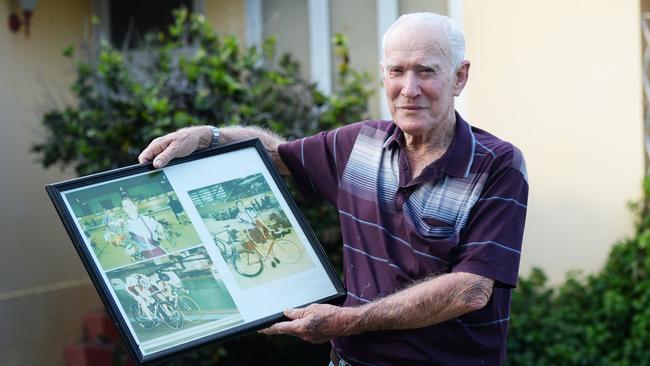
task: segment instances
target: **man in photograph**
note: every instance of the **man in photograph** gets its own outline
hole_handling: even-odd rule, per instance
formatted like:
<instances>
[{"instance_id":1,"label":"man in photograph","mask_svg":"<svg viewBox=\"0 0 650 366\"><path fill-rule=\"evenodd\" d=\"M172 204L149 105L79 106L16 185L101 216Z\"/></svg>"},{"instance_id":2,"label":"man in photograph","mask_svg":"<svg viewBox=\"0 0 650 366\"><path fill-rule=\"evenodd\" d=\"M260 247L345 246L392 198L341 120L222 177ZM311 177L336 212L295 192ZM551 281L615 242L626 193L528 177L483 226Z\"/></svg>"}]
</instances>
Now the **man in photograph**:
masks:
<instances>
[{"instance_id":1,"label":"man in photograph","mask_svg":"<svg viewBox=\"0 0 650 366\"><path fill-rule=\"evenodd\" d=\"M160 291L165 300L172 302L176 296L175 294L175 290L180 290L184 289L183 284L181 280L175 272L170 270L160 270L155 272L151 275L149 277L151 281Z\"/></svg>"},{"instance_id":2,"label":"man in photograph","mask_svg":"<svg viewBox=\"0 0 650 366\"><path fill-rule=\"evenodd\" d=\"M125 290L129 296L137 302L140 308L149 320L153 320L154 318L151 307L155 302L155 301L150 290L151 283L149 277L138 273L129 275L125 279Z\"/></svg>"},{"instance_id":3,"label":"man in photograph","mask_svg":"<svg viewBox=\"0 0 650 366\"><path fill-rule=\"evenodd\" d=\"M344 271L347 296L343 307L315 304L302 309L285 310L289 321L277 323L262 332L268 334L291 334L311 342L332 342L331 362L335 365L498 365L504 361L509 318L511 289L516 286L527 203L528 185L523 155L515 146L467 123L454 109L454 97L459 96L468 81L470 62L464 59L464 36L450 19L430 12L403 15L387 31L383 40L384 55L380 66L392 121L374 120L360 122L291 142L260 128L203 126L183 129L154 140L140 155L139 162L152 162L157 169L173 159L216 144L254 137L260 139L280 172L292 176L303 192L328 202L337 208L343 235Z\"/></svg>"},{"instance_id":4,"label":"man in photograph","mask_svg":"<svg viewBox=\"0 0 650 366\"><path fill-rule=\"evenodd\" d=\"M137 205L132 198L125 196L122 200L122 210L126 213L127 217L125 224L126 231L129 239L134 245L134 249L146 259L160 256L166 254L160 243L159 234L163 229L162 225L156 220L150 217L139 214Z\"/></svg>"},{"instance_id":5,"label":"man in photograph","mask_svg":"<svg viewBox=\"0 0 650 366\"><path fill-rule=\"evenodd\" d=\"M173 213L176 219L179 224L185 224L189 223L181 216L184 214L184 210L179 200L174 197L176 196L172 193L169 193L167 197L168 197L168 202L169 206Z\"/></svg>"},{"instance_id":6,"label":"man in photograph","mask_svg":"<svg viewBox=\"0 0 650 366\"><path fill-rule=\"evenodd\" d=\"M258 218L258 212L251 208L246 208L241 200L236 202L237 213L236 218L248 235L251 240L256 244L261 244L266 242L268 229Z\"/></svg>"}]
</instances>

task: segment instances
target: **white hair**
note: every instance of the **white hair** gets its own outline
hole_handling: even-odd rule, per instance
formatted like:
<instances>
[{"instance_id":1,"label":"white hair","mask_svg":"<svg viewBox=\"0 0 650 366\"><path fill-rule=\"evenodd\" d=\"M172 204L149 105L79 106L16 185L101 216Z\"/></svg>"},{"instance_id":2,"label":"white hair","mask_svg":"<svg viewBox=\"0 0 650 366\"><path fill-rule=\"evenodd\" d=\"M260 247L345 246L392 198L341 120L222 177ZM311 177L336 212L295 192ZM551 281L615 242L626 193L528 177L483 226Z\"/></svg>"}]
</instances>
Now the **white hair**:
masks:
<instances>
[{"instance_id":1,"label":"white hair","mask_svg":"<svg viewBox=\"0 0 650 366\"><path fill-rule=\"evenodd\" d=\"M456 70L461 64L464 59L465 47L465 39L463 34L454 21L446 16L435 13L427 12L405 14L399 17L388 29L385 33L382 40L383 54L385 59L386 44L388 37L397 27L405 25L418 26L428 32L433 32L442 29L445 37L448 43L453 70Z\"/></svg>"}]
</instances>

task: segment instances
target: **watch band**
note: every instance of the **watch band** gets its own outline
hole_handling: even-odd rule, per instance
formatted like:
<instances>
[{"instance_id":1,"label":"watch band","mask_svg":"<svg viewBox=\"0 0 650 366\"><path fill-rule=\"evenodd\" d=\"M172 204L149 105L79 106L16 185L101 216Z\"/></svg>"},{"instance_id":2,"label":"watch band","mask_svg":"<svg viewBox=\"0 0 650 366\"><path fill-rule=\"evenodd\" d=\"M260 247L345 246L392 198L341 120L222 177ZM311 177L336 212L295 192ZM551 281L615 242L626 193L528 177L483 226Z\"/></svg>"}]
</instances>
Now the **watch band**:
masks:
<instances>
[{"instance_id":1,"label":"watch band","mask_svg":"<svg viewBox=\"0 0 650 366\"><path fill-rule=\"evenodd\" d=\"M219 128L212 126L211 125L212 132L212 136L211 141L208 147L211 148L217 146L220 142L220 132Z\"/></svg>"}]
</instances>

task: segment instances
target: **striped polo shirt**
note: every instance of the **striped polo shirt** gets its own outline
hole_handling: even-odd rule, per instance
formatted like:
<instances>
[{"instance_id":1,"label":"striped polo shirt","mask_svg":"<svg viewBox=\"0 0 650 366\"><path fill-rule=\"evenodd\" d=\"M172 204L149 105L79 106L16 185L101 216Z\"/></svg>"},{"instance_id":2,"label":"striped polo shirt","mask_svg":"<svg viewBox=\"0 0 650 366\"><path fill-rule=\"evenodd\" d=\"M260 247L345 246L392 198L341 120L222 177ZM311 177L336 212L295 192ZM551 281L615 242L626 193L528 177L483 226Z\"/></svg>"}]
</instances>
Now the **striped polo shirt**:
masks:
<instances>
[{"instance_id":1,"label":"striped polo shirt","mask_svg":"<svg viewBox=\"0 0 650 366\"><path fill-rule=\"evenodd\" d=\"M496 280L489 303L484 308L435 325L411 330L377 331L332 339L332 345L343 358L355 365L497 365L504 361L509 318L511 289L516 286L527 205L528 186L525 163L521 152L513 145L469 124L457 114L454 139L444 155L425 168L419 176L413 177L404 149L404 134L392 121L364 121L280 145L279 152L301 190L308 195L326 200L338 209L344 248L344 272L347 295L344 306L357 306L391 294L431 275L455 272L469 272Z\"/></svg>"}]
</instances>

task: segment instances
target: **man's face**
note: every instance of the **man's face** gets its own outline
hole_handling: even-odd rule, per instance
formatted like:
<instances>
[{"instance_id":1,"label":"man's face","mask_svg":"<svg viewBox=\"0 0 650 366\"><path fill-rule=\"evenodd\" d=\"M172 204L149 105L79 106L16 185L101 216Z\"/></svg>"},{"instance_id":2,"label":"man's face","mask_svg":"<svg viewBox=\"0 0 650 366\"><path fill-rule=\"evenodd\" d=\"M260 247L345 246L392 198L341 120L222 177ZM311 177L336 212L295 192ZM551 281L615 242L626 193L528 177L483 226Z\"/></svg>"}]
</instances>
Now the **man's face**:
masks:
<instances>
[{"instance_id":1,"label":"man's face","mask_svg":"<svg viewBox=\"0 0 650 366\"><path fill-rule=\"evenodd\" d=\"M436 131L441 124L453 121L454 97L459 95L465 83L469 64L465 62L458 73L452 69L451 58L448 43L441 32L433 32L411 25L401 25L391 33L386 41L384 62L382 63L383 79L390 111L396 124L407 134L413 136L423 136Z\"/></svg>"}]
</instances>

